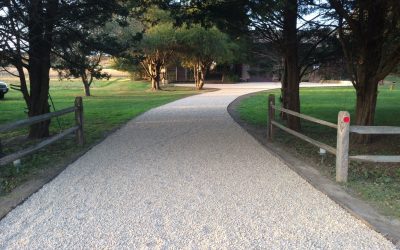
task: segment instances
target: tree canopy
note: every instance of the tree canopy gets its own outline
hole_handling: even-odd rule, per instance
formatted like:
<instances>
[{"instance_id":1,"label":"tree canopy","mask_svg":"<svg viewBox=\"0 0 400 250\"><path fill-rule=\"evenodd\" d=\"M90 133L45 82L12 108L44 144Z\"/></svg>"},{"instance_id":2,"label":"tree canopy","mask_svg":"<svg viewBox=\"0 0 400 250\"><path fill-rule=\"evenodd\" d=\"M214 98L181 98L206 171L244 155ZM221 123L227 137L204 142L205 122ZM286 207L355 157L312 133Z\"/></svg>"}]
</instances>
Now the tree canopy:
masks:
<instances>
[{"instance_id":1,"label":"tree canopy","mask_svg":"<svg viewBox=\"0 0 400 250\"><path fill-rule=\"evenodd\" d=\"M29 117L50 112L48 99L49 91L49 72L51 65L51 58L60 54L60 48L67 48L77 41L90 43L86 40L88 31L100 27L114 15L122 15L126 13L126 9L118 1L110 0L84 0L78 1L38 0L22 1L17 0L13 1L0 1L0 57L2 61L12 65L17 69L21 84L21 90L27 106ZM40 138L49 136L49 121L31 125L29 136L33 138ZM29 87L25 76L24 69L29 72Z\"/></svg>"},{"instance_id":2,"label":"tree canopy","mask_svg":"<svg viewBox=\"0 0 400 250\"><path fill-rule=\"evenodd\" d=\"M128 49L126 53L118 61L118 65L122 65L126 66L132 64L125 69L132 70L139 70L133 65L138 64L142 66L142 69L151 80L153 90L160 90L161 73L170 63L178 61L184 66L193 68L196 82L196 88L201 89L204 84L204 80L207 72L213 63L224 63L231 62L235 56L235 50L237 51L237 44L232 41L229 36L221 31L216 27L205 27L198 24L187 24L180 26L176 26L170 12L162 10L154 6L147 11L139 21L144 30L142 39L138 45L134 45L133 49Z\"/></svg>"},{"instance_id":3,"label":"tree canopy","mask_svg":"<svg viewBox=\"0 0 400 250\"><path fill-rule=\"evenodd\" d=\"M193 25L191 26L187 26L180 29L177 35L177 40L180 47L179 49L182 61L186 65L193 68L196 87L198 89L202 89L204 85L207 71L211 66L214 63L222 64L232 62L235 57L235 53L238 49L238 45L231 40L228 35L222 32L217 27L205 28L199 25Z\"/></svg>"},{"instance_id":4,"label":"tree canopy","mask_svg":"<svg viewBox=\"0 0 400 250\"><path fill-rule=\"evenodd\" d=\"M304 76L326 64L333 64L337 61L344 61L357 93L356 114L356 123L360 125L373 125L378 94L378 82L397 69L400 61L400 2L396 0L300 0L200 0L140 0L135 1L97 0L64 1L54 0L34 0L24 1L0 1L0 64L6 71L8 65L14 66L21 83L21 91L27 106L29 117L49 112L48 94L49 90L49 69L53 67L64 70L65 76L81 77L87 88L92 77L107 77L101 73L98 56L105 53L116 57L120 67L131 70L140 66L151 80L153 89L160 89L161 72L170 62L178 60L194 70L197 88L202 89L207 71L216 64L229 64L243 58L243 47L251 59L254 54L263 55L264 64L281 64L282 98L284 107L300 112L299 84ZM48 136L49 121L31 126L30 137L37 138ZM300 130L299 118L288 117L289 128ZM24 70L28 71L29 77L25 75Z\"/></svg>"}]
</instances>

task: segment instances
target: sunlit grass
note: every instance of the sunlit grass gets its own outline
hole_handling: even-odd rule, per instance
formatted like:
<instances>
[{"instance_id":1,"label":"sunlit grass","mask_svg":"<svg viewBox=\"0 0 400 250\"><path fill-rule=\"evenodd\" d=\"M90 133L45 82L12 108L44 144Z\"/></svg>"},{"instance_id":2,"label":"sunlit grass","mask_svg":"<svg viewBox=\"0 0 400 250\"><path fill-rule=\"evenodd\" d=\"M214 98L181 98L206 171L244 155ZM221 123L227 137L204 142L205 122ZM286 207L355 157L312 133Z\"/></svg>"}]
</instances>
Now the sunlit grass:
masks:
<instances>
[{"instance_id":1,"label":"sunlit grass","mask_svg":"<svg viewBox=\"0 0 400 250\"><path fill-rule=\"evenodd\" d=\"M164 87L165 91L149 91L150 84L143 82L136 82L125 79L113 79L109 81L97 81L93 83L91 91L93 96L83 98L84 108L85 131L86 143L84 148L77 147L73 137L61 141L46 148L40 152L22 159L23 165L18 169L10 165L0 168L0 193L7 193L23 182L31 179L38 175L46 174L46 169L52 168L56 165L63 165L81 152L86 150L92 145L103 138L111 131L117 128L131 119L145 112L150 109L187 96L200 93L193 88L177 87L172 86ZM50 94L54 103L51 108L58 110L73 106L75 97L84 95L83 86L80 81L64 81L52 80ZM0 103L0 125L26 118L26 106L19 91L11 90ZM0 134L0 139L6 143L4 151L8 154L14 152L30 143L25 140L27 133L27 127L5 134ZM53 119L51 123L51 133L55 134L74 125L73 115L69 114L58 119ZM17 84L17 80L6 80L7 83ZM16 136L17 140L10 140Z\"/></svg>"},{"instance_id":2,"label":"sunlit grass","mask_svg":"<svg viewBox=\"0 0 400 250\"><path fill-rule=\"evenodd\" d=\"M349 173L349 182L347 186L350 192L354 193L373 204L386 214L400 218L400 164L370 164L355 162L351 162ZM337 123L338 112L342 110L349 111L354 118L355 92L352 87L337 87L333 88L301 88L301 112L308 115L335 123ZM312 163L325 175L333 179L335 175L335 160L334 156L328 156L322 164L317 148L278 129L275 138L275 142L283 146L290 152ZM375 125L400 126L400 80L395 86L394 90L390 90L390 86L397 78L386 81L386 86L380 87L376 115ZM238 107L238 111L242 119L255 126L265 128L267 121L267 100L269 94L275 94L279 105L280 90L273 90L259 93L243 100ZM369 154L400 155L400 136L380 136L375 138L373 144L367 146L351 144L350 154ZM336 130L308 122L302 121L302 133L335 147L336 139ZM279 119L277 114L278 122L285 123Z\"/></svg>"}]
</instances>

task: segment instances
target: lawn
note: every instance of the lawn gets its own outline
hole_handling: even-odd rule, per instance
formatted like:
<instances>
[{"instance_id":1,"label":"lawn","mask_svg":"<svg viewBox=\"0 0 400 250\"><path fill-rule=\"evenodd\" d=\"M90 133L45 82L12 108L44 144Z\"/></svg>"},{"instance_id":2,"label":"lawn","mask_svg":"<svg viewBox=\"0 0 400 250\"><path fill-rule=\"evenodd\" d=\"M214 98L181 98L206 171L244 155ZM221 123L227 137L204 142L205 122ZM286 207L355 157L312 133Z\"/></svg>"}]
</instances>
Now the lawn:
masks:
<instances>
[{"instance_id":1,"label":"lawn","mask_svg":"<svg viewBox=\"0 0 400 250\"><path fill-rule=\"evenodd\" d=\"M349 192L359 196L366 200L388 215L400 218L400 164L377 164L350 162L349 181L345 186ZM355 92L352 87L332 87L328 88L301 88L301 113L332 122L337 123L338 112L342 110L349 111L354 118ZM290 152L314 165L324 175L334 179L335 173L335 160L334 156L328 156L323 162L317 148L278 129L275 142L284 147ZM380 87L376 115L376 125L400 126L400 82L397 77L392 77L384 86ZM242 119L255 126L266 127L267 117L267 96L272 93L276 95L278 106L280 93L278 89L259 93L245 99L239 104L238 111ZM350 148L350 154L377 154L400 155L400 136L376 136L371 145L358 145L352 144ZM336 147L336 130L302 120L302 133ZM390 85L395 81L396 83L394 90L390 90Z\"/></svg>"},{"instance_id":2,"label":"lawn","mask_svg":"<svg viewBox=\"0 0 400 250\"><path fill-rule=\"evenodd\" d=\"M33 155L24 158L20 167L16 168L11 165L0 168L0 195L6 194L23 183L45 173L52 168L62 167L95 144L105 138L105 136L131 119L150 109L187 96L202 93L191 88L175 87L171 86L165 87L163 91L154 92L149 90L149 84L144 82L135 82L125 79L117 79L108 81L98 81L93 83L92 96L83 98L86 142L84 148L77 147L72 136L50 146ZM58 110L73 106L75 97L83 94L82 84L78 81L66 81L60 82L55 80L51 82L50 94L54 102L54 108ZM26 118L25 105L19 92L12 89L0 103L0 125ZM11 153L34 142L26 141L27 128L0 135L6 153ZM51 133L54 134L73 125L74 121L72 114L51 121ZM7 80L8 83L18 83L14 80Z\"/></svg>"}]
</instances>

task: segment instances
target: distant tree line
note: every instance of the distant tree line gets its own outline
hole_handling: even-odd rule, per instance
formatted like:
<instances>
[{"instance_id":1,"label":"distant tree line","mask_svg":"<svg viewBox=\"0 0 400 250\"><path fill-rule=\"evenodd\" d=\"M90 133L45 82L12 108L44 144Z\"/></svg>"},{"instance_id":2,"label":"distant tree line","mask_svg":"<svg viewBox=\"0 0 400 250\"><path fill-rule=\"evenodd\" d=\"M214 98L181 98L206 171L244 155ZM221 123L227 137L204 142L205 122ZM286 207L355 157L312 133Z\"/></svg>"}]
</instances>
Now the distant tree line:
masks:
<instances>
[{"instance_id":1,"label":"distant tree line","mask_svg":"<svg viewBox=\"0 0 400 250\"><path fill-rule=\"evenodd\" d=\"M400 1L395 0L264 0L200 1L184 0L172 2L177 6L179 18L206 25L212 23L223 28L226 32L238 36L246 32L250 33L254 32L261 40L266 41L270 45L264 53L266 56L273 54L275 59L277 54L270 51L274 49L283 60L282 89L282 99L284 107L300 112L299 84L304 74L325 62L340 57L344 58L346 69L356 91L356 111L355 124L360 125L373 125L378 95L378 83L391 73L395 71L400 62ZM300 130L300 122L298 118L287 116L289 128ZM368 142L370 138L366 136L357 136L356 141L360 143Z\"/></svg>"},{"instance_id":2,"label":"distant tree line","mask_svg":"<svg viewBox=\"0 0 400 250\"><path fill-rule=\"evenodd\" d=\"M196 88L200 90L204 85L207 72L213 63L222 64L232 62L235 58L235 52L238 52L239 44L235 43L229 36L221 31L216 26L205 27L198 24L183 24L178 27L174 19L169 10L163 10L156 6L153 6L144 13L142 20L138 22L139 19L131 19L131 29L143 28L143 37L139 44L134 44L116 58L116 68L122 70L134 72L141 71L151 80L151 88L154 90L159 90L161 80L162 70L166 70L167 67L178 62L183 66L193 70ZM122 37L119 42L123 43L125 38ZM117 28L114 32L120 32Z\"/></svg>"},{"instance_id":3,"label":"distant tree line","mask_svg":"<svg viewBox=\"0 0 400 250\"><path fill-rule=\"evenodd\" d=\"M397 71L400 60L400 0L241 0L136 0L113 1L93 0L68 1L48 0L0 1L0 66L7 71L10 64L16 69L20 82L22 95L26 103L29 117L49 112L49 72L51 68L58 70L60 78L81 78L86 95L90 95L90 87L94 79L110 78L109 74L103 73L100 61L103 54L114 56L116 68L132 72L142 71L150 80L152 90L159 90L163 71L167 66L177 62L192 69L196 88L203 89L206 75L212 65L227 65L239 62L251 62L256 54L267 66L279 65L283 107L301 112L299 84L305 76L326 65L333 65L341 60L346 66L346 71L356 90L356 114L355 123L359 125L373 125L378 95L378 83L390 73ZM41 138L49 135L49 122L44 122L30 127L30 138ZM300 120L292 116L284 117L291 129L301 130ZM366 142L370 138L360 135L357 142Z\"/></svg>"}]
</instances>

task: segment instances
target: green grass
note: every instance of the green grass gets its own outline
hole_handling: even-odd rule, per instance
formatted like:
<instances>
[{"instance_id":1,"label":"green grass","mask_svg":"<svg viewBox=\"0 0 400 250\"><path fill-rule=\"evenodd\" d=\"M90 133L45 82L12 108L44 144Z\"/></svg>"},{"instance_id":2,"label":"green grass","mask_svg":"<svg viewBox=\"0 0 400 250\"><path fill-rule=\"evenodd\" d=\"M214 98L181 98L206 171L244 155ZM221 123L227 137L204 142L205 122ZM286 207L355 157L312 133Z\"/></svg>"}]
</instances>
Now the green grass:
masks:
<instances>
[{"instance_id":1,"label":"green grass","mask_svg":"<svg viewBox=\"0 0 400 250\"><path fill-rule=\"evenodd\" d=\"M350 192L361 197L377 207L385 214L400 218L400 164L375 164L351 162L349 173L349 181L346 186ZM338 112L342 110L348 110L354 118L355 92L352 87L337 87L333 88L301 88L301 107L302 113L331 122L336 123ZM335 161L333 156L328 156L322 164L317 148L278 129L275 142L286 148L290 152L308 161L318 168L322 174L334 179L335 171ZM400 80L394 90L389 90L389 84L380 87L376 115L376 125L400 126ZM267 120L267 96L272 93L279 97L279 89L256 94L245 99L239 104L238 111L241 118L254 126L265 127ZM350 145L350 155L361 154L377 154L400 155L399 136L377 136L371 145ZM336 147L336 130L302 120L302 133Z\"/></svg>"},{"instance_id":2,"label":"green grass","mask_svg":"<svg viewBox=\"0 0 400 250\"><path fill-rule=\"evenodd\" d=\"M73 137L67 138L23 159L23 164L18 168L9 165L0 169L0 195L7 194L16 187L29 180L45 175L47 171L57 167L61 168L68 162L97 142L103 139L107 134L133 118L150 109L187 96L200 93L192 88L175 87L171 86L165 87L163 91L149 91L149 84L144 82L135 82L123 79L93 82L92 97L84 97L84 112L86 144L83 148L77 147ZM52 81L50 93L54 103L54 107L58 110L73 106L75 97L83 94L82 84L78 81ZM0 125L26 118L26 107L19 92L11 90L0 103ZM3 142L5 153L9 154L36 142L26 140L27 128L23 128L6 134L1 134L0 138ZM71 127L74 123L73 113L51 121L51 133L55 134L64 129ZM14 81L6 81L10 83L18 83Z\"/></svg>"}]
</instances>

